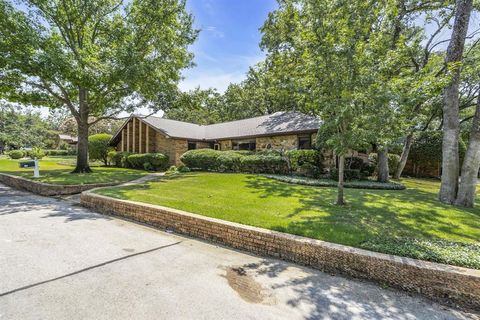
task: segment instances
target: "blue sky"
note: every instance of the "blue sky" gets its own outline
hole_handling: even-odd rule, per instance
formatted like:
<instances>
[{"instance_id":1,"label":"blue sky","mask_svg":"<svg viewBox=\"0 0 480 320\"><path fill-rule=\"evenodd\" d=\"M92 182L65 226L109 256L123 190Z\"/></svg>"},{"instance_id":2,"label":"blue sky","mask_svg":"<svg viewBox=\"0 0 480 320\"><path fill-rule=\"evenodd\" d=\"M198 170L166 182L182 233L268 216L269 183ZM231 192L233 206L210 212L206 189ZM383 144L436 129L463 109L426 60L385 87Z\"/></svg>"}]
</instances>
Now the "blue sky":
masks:
<instances>
[{"instance_id":1,"label":"blue sky","mask_svg":"<svg viewBox=\"0 0 480 320\"><path fill-rule=\"evenodd\" d=\"M211 87L223 92L231 82L239 82L244 79L249 67L262 60L264 56L258 45L262 37L259 29L263 24L269 12L276 8L276 0L187 0L187 8L193 15L195 19L194 27L201 29L198 39L191 49L195 56L194 61L196 66L183 72L184 79L179 87L183 90L193 89L198 86L204 89Z\"/></svg>"}]
</instances>

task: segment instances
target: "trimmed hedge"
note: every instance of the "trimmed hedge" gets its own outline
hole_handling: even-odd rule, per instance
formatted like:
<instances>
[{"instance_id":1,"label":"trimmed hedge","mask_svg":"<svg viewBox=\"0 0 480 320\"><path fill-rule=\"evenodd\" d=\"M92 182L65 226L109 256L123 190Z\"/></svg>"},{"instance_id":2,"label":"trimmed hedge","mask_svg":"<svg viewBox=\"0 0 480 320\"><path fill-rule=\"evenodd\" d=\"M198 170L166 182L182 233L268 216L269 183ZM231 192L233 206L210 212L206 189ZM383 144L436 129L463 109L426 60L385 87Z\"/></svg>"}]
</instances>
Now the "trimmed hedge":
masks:
<instances>
[{"instance_id":1,"label":"trimmed hedge","mask_svg":"<svg viewBox=\"0 0 480 320\"><path fill-rule=\"evenodd\" d=\"M43 150L39 148L34 148L31 150L27 151L27 155L32 159L38 158L36 159L42 159L46 154L47 153Z\"/></svg>"},{"instance_id":2,"label":"trimmed hedge","mask_svg":"<svg viewBox=\"0 0 480 320\"><path fill-rule=\"evenodd\" d=\"M12 159L20 159L24 157L25 156L25 152L22 150L12 150L8 152L8 156Z\"/></svg>"},{"instance_id":3,"label":"trimmed hedge","mask_svg":"<svg viewBox=\"0 0 480 320\"><path fill-rule=\"evenodd\" d=\"M160 153L146 153L144 154L131 154L126 157L126 163L129 168L151 170L162 170L167 168L168 162L168 156Z\"/></svg>"},{"instance_id":4,"label":"trimmed hedge","mask_svg":"<svg viewBox=\"0 0 480 320\"><path fill-rule=\"evenodd\" d=\"M108 153L108 157L110 164L117 167L132 168L136 169L153 170L163 170L167 168L168 162L168 156L160 153L151 153L137 154L126 152L120 152L112 151Z\"/></svg>"},{"instance_id":5,"label":"trimmed hedge","mask_svg":"<svg viewBox=\"0 0 480 320\"><path fill-rule=\"evenodd\" d=\"M75 154L68 150L58 149L51 149L49 150L45 150L45 154L48 156L66 156Z\"/></svg>"},{"instance_id":6,"label":"trimmed hedge","mask_svg":"<svg viewBox=\"0 0 480 320\"><path fill-rule=\"evenodd\" d=\"M359 169L344 169L344 180L347 181L357 180L361 180L366 178ZM337 181L339 177L339 173L337 168L331 168L330 171L330 179Z\"/></svg>"},{"instance_id":7,"label":"trimmed hedge","mask_svg":"<svg viewBox=\"0 0 480 320\"><path fill-rule=\"evenodd\" d=\"M321 172L321 157L318 151L314 150L293 150L283 154L276 151L264 151L255 153L236 151L220 151L209 149L201 149L197 150L192 150L188 151L181 156L181 161L191 168L196 170L226 172L270 173L278 173L285 174L292 171L309 176L318 176Z\"/></svg>"}]
</instances>

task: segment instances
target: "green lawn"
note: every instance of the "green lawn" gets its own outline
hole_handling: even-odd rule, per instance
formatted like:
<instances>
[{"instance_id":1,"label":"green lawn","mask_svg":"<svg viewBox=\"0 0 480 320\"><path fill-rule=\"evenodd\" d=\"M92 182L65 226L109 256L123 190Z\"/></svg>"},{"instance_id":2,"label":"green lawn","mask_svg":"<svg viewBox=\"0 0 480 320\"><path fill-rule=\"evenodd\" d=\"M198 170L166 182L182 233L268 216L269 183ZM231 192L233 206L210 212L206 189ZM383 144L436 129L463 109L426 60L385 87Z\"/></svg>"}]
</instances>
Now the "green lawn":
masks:
<instances>
[{"instance_id":1,"label":"green lawn","mask_svg":"<svg viewBox=\"0 0 480 320\"><path fill-rule=\"evenodd\" d=\"M343 207L333 205L336 193L336 188L306 186L290 184L251 174L190 173L162 179L135 186L102 189L96 192L109 196L171 207L207 216L357 247L361 247L383 252L403 255L441 262L480 268L480 209L461 209L441 204L436 199L439 183L431 180L409 179L401 180L407 186L407 190L374 190L346 189L348 205Z\"/></svg>"},{"instance_id":2,"label":"green lawn","mask_svg":"<svg viewBox=\"0 0 480 320\"><path fill-rule=\"evenodd\" d=\"M71 174L70 172L74 169L75 161L75 157L50 157L42 159L39 164L40 168L40 178L33 178L33 168L24 169L19 167L19 162L24 160L13 160L2 157L0 160L0 172L20 176L34 180L48 183L66 185L85 184L128 181L144 176L147 172L138 170L109 167L103 167L96 163L92 164L93 173L87 174Z\"/></svg>"}]
</instances>

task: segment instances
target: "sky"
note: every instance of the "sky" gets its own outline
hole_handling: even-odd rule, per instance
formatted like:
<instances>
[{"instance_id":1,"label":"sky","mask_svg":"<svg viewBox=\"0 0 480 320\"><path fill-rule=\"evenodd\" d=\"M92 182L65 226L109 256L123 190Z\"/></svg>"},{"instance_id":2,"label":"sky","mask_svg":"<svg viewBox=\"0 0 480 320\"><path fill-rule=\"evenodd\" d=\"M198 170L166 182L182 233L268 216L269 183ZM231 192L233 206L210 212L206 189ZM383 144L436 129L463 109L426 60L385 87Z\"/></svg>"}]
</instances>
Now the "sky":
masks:
<instances>
[{"instance_id":1,"label":"sky","mask_svg":"<svg viewBox=\"0 0 480 320\"><path fill-rule=\"evenodd\" d=\"M265 56L259 47L261 36L259 29L263 24L269 12L276 8L276 0L187 0L187 10L193 14L195 28L200 29L200 34L195 44L190 48L195 56L194 61L196 66L183 72L184 79L180 84L180 90L189 90L200 86L203 90L212 87L223 93L230 83L238 83L244 79L249 67L261 61Z\"/></svg>"}]
</instances>

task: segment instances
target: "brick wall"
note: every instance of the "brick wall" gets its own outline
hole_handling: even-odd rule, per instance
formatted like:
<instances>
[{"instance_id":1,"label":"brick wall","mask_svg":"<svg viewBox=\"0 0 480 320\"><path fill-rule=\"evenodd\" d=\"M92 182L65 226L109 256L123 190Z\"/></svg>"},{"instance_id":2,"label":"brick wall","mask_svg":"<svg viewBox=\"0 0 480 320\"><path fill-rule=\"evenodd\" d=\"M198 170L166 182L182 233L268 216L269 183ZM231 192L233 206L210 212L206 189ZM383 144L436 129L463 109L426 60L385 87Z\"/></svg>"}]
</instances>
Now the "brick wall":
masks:
<instances>
[{"instance_id":1,"label":"brick wall","mask_svg":"<svg viewBox=\"0 0 480 320\"><path fill-rule=\"evenodd\" d=\"M355 248L239 224L206 217L174 209L122 200L114 199L89 192L81 193L81 204L105 214L115 215L148 224L161 229L169 228L178 233L198 238L261 255L279 258L315 268L327 272L340 273L389 285L408 291L422 294L433 299L476 309L480 309L480 270L462 268L372 252Z\"/></svg>"},{"instance_id":2,"label":"brick wall","mask_svg":"<svg viewBox=\"0 0 480 320\"><path fill-rule=\"evenodd\" d=\"M90 189L101 187L117 185L121 183L103 183L95 184L73 185L60 185L50 184L34 181L24 178L12 175L0 173L0 182L14 188L29 191L40 195L47 196L66 195L77 194Z\"/></svg>"}]
</instances>

